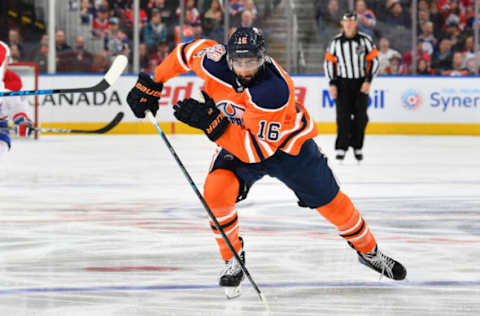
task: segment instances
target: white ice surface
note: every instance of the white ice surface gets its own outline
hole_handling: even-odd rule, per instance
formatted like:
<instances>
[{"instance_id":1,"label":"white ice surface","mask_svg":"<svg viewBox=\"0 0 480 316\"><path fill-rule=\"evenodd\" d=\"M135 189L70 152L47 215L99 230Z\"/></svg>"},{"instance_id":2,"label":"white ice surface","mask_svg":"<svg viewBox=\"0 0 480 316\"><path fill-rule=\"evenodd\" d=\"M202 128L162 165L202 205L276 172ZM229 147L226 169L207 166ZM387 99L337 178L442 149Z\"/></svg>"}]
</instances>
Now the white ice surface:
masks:
<instances>
[{"instance_id":1,"label":"white ice surface","mask_svg":"<svg viewBox=\"0 0 480 316\"><path fill-rule=\"evenodd\" d=\"M222 289L217 287L217 276L223 266L210 230L206 214L186 180L158 135L143 136L42 136L39 141L15 140L11 151L0 164L0 315L268 315L249 282L245 279L242 297L230 301L225 299ZM337 234L335 228L313 210L296 207L295 195L273 178L264 178L251 189L248 199L238 205L241 234L245 238L248 269L270 303L270 315L480 315L480 137L370 136L366 138L365 161L359 166L350 151L344 164L330 163L341 183L342 188L352 199L366 220L384 252L404 263L408 270L407 282L391 282L359 264L355 254ZM214 148L204 136L168 136L201 191ZM334 136L321 136L316 140L332 158Z\"/></svg>"}]
</instances>

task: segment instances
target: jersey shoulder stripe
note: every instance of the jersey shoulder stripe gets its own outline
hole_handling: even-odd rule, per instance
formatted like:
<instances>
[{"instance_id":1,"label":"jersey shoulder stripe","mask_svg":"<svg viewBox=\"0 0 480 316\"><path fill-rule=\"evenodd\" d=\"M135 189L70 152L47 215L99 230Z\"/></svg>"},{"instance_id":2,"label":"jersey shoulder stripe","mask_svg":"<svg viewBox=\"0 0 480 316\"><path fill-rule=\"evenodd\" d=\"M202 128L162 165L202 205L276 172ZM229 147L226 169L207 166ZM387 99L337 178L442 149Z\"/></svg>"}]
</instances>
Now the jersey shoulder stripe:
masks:
<instances>
[{"instance_id":1,"label":"jersey shoulder stripe","mask_svg":"<svg viewBox=\"0 0 480 316\"><path fill-rule=\"evenodd\" d=\"M304 114L302 117L302 124L300 128L293 132L289 135L286 138L279 147L279 149L281 149L294 137L304 131L307 125L307 120Z\"/></svg>"},{"instance_id":2,"label":"jersey shoulder stripe","mask_svg":"<svg viewBox=\"0 0 480 316\"><path fill-rule=\"evenodd\" d=\"M187 46L193 42L189 42L184 44L183 44L181 48L181 53L180 55L182 60L181 61L186 65L188 65L188 61L187 60L185 51Z\"/></svg>"},{"instance_id":3,"label":"jersey shoulder stripe","mask_svg":"<svg viewBox=\"0 0 480 316\"><path fill-rule=\"evenodd\" d=\"M250 137L255 149L260 160L260 161L264 161L265 159L265 158L258 143L255 138L250 132Z\"/></svg>"}]
</instances>

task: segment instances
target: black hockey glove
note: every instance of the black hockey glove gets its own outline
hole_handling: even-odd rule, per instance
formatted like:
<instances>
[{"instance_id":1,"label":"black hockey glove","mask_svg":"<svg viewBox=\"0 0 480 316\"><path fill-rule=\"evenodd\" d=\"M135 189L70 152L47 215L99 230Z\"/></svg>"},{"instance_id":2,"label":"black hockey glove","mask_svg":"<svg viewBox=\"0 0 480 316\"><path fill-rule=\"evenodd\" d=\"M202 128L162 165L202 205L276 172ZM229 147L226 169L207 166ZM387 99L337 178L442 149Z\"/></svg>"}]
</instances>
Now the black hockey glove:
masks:
<instances>
[{"instance_id":1,"label":"black hockey glove","mask_svg":"<svg viewBox=\"0 0 480 316\"><path fill-rule=\"evenodd\" d=\"M215 141L222 136L229 124L228 120L225 116L216 106L212 98L210 98L206 92L202 91L202 93L206 101L203 103L191 98L180 101L174 107L174 116L180 121L187 124L192 127L202 129L211 141Z\"/></svg>"},{"instance_id":2,"label":"black hockey glove","mask_svg":"<svg viewBox=\"0 0 480 316\"><path fill-rule=\"evenodd\" d=\"M150 110L155 117L155 115L159 108L158 102L160 98L163 85L162 83L158 83L152 80L148 74L144 73L140 73L138 80L134 87L129 91L127 98L127 102L130 107L137 118L145 118L145 110Z\"/></svg>"}]
</instances>

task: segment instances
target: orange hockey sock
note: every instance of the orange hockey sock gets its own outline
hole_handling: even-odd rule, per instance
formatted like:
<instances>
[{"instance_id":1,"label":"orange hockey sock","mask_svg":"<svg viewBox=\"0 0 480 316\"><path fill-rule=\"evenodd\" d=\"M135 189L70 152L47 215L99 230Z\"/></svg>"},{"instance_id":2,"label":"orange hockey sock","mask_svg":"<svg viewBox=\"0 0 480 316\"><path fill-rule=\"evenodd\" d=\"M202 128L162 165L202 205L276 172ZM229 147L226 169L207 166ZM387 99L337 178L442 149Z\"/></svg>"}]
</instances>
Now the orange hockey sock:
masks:
<instances>
[{"instance_id":1,"label":"orange hockey sock","mask_svg":"<svg viewBox=\"0 0 480 316\"><path fill-rule=\"evenodd\" d=\"M363 253L366 253L373 250L376 245L375 239L364 220L349 198L343 192L339 191L335 198L328 204L318 208L317 211L325 217L330 222L336 226L339 232L340 236L347 240L353 245L355 249Z\"/></svg>"},{"instance_id":2,"label":"orange hockey sock","mask_svg":"<svg viewBox=\"0 0 480 316\"><path fill-rule=\"evenodd\" d=\"M235 175L230 171L222 169L217 169L208 175L204 187L204 197L212 212L230 241L237 252L243 248L239 238L239 233L238 216L235 207L236 200L240 187L239 182ZM215 236L222 257L224 261L231 259L233 255L212 221L210 219L210 224Z\"/></svg>"}]
</instances>

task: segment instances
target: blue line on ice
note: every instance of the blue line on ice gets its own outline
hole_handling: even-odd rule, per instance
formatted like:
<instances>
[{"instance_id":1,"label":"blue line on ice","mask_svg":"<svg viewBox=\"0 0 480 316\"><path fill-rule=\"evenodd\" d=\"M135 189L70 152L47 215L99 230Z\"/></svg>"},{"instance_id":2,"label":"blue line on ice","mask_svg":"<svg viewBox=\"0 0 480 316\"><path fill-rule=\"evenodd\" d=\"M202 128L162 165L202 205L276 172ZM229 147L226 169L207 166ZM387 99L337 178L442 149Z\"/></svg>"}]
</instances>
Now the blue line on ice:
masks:
<instances>
[{"instance_id":1,"label":"blue line on ice","mask_svg":"<svg viewBox=\"0 0 480 316\"><path fill-rule=\"evenodd\" d=\"M480 281L430 281L412 282L408 281L402 282L379 282L296 282L259 284L259 288L294 288L311 287L326 288L373 287L371 288L380 287L447 287L480 286ZM40 293L71 292L100 292L123 291L151 291L188 290L220 288L218 285L191 285L175 285L153 286L116 286L82 287L68 287L46 288L34 288L12 289L6 289L0 290L0 295L17 294ZM248 283L244 283L244 286L251 286Z\"/></svg>"}]
</instances>

